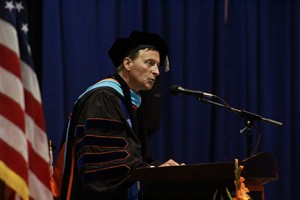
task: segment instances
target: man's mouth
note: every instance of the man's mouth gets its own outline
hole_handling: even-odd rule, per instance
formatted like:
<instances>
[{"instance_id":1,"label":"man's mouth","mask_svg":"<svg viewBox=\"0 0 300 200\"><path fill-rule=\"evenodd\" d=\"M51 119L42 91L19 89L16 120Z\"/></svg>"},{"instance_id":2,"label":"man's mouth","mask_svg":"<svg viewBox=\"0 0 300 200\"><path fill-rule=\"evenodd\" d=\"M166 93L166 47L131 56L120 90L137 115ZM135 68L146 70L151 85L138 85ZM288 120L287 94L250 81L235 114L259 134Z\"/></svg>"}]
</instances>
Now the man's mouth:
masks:
<instances>
[{"instance_id":1,"label":"man's mouth","mask_svg":"<svg viewBox=\"0 0 300 200\"><path fill-rule=\"evenodd\" d=\"M155 81L155 79L151 79L150 77L149 82L154 83Z\"/></svg>"}]
</instances>

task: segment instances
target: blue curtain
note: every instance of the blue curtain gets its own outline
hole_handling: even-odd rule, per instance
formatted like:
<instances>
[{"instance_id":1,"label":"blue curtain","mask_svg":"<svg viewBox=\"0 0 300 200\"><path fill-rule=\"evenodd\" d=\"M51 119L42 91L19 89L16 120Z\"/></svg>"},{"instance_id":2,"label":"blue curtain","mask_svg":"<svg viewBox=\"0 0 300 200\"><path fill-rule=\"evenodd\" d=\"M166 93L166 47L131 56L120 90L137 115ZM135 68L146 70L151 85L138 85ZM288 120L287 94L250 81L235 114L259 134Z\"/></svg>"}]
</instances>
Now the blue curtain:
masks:
<instances>
[{"instance_id":1,"label":"blue curtain","mask_svg":"<svg viewBox=\"0 0 300 200\"><path fill-rule=\"evenodd\" d=\"M159 33L170 46L170 61L171 71L167 73L161 72L160 86L161 96L161 113L160 128L151 137L152 151L156 158L162 161L173 157L177 162L198 163L232 161L236 158L241 160L247 157L247 147L246 132L239 133L245 126L245 120L231 112L213 105L204 103L191 96L170 96L168 86L175 84L189 89L200 90L215 94L222 98L232 107L252 112L284 123L283 127L279 127L261 121L256 122L252 130L254 147L260 133L261 141L256 152L271 152L278 161L279 179L266 185L266 199L295 199L300 196L299 187L300 137L298 133L300 126L297 122L300 114L300 12L300 1L294 0L180 0L91 0L87 1L73 0L45 0L43 7L43 33L42 86L43 102L48 136L58 145L68 116L76 99L87 87L115 71L106 51L117 37L127 37L133 29Z\"/></svg>"}]
</instances>

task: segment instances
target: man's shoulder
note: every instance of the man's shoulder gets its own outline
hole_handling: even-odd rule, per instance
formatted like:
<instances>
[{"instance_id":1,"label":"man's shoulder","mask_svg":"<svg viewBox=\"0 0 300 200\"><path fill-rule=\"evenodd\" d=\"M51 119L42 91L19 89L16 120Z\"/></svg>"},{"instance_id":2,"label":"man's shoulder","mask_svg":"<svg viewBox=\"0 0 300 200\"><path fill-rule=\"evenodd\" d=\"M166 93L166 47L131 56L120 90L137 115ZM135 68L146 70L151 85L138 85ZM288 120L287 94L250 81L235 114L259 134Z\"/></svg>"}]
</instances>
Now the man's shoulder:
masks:
<instances>
[{"instance_id":1,"label":"man's shoulder","mask_svg":"<svg viewBox=\"0 0 300 200\"><path fill-rule=\"evenodd\" d=\"M90 96L95 95L106 95L108 96L121 98L123 96L121 95L120 95L118 91L117 91L113 88L105 86L97 88L96 88L90 91L90 95L89 93Z\"/></svg>"}]
</instances>

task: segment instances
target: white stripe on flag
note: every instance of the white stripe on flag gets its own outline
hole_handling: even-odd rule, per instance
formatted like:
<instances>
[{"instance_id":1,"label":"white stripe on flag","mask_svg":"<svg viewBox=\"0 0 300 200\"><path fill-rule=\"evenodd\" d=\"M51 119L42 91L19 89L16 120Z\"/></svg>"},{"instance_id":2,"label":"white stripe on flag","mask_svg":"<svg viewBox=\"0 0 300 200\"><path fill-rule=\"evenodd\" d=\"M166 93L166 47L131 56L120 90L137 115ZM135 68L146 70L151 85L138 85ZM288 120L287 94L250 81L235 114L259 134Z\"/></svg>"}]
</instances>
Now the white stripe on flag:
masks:
<instances>
[{"instance_id":1,"label":"white stripe on flag","mask_svg":"<svg viewBox=\"0 0 300 200\"><path fill-rule=\"evenodd\" d=\"M1 76L0 83L0 92L4 94L10 98L12 100L16 101L16 103L20 105L20 106L24 111L25 107L24 102L24 97L23 86L21 80L16 76L10 72L6 70L0 66L0 72Z\"/></svg>"},{"instance_id":2,"label":"white stripe on flag","mask_svg":"<svg viewBox=\"0 0 300 200\"><path fill-rule=\"evenodd\" d=\"M28 152L26 151L27 149L27 141L23 132L19 127L12 123L1 115L0 116L0 139L1 139L10 146L14 149L23 157L26 162L28 162Z\"/></svg>"},{"instance_id":3,"label":"white stripe on flag","mask_svg":"<svg viewBox=\"0 0 300 200\"><path fill-rule=\"evenodd\" d=\"M34 151L46 162L49 163L50 161L48 146L48 142L47 138L46 133L35 124L33 120L30 116L26 114L25 117L26 130L26 134L27 138L30 142Z\"/></svg>"},{"instance_id":4,"label":"white stripe on flag","mask_svg":"<svg viewBox=\"0 0 300 200\"><path fill-rule=\"evenodd\" d=\"M26 63L22 61L21 62L22 77L24 88L29 91L39 103L41 103L41 99L39 87L39 82L38 84L37 78L35 73L30 66Z\"/></svg>"},{"instance_id":5,"label":"white stripe on flag","mask_svg":"<svg viewBox=\"0 0 300 200\"><path fill-rule=\"evenodd\" d=\"M51 191L41 182L39 180L32 171L29 171L29 189L31 198L37 200L48 200L53 199L53 195Z\"/></svg>"},{"instance_id":6,"label":"white stripe on flag","mask_svg":"<svg viewBox=\"0 0 300 200\"><path fill-rule=\"evenodd\" d=\"M19 47L17 37L17 33L15 27L14 27L9 23L1 19L0 20L0 43L2 44L17 54L19 58Z\"/></svg>"}]
</instances>

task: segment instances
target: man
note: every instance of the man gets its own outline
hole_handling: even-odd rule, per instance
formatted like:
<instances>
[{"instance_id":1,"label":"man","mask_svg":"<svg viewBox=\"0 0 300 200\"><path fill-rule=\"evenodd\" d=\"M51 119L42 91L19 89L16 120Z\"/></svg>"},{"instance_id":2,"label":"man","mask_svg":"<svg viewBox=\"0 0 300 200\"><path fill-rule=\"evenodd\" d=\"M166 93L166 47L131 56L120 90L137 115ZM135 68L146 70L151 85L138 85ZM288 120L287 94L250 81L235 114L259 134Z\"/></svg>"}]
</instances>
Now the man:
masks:
<instances>
[{"instance_id":1,"label":"man","mask_svg":"<svg viewBox=\"0 0 300 200\"><path fill-rule=\"evenodd\" d=\"M132 169L143 167L169 166L180 165L171 159L162 164L152 158L149 154L146 131L139 107L141 103L141 98L138 92L142 90L151 90L156 78L160 74L159 67L160 63L165 60L168 52L168 47L158 34L139 32L135 31L127 38L121 38L116 40L109 51L109 55L117 69L114 75L98 82L81 95L75 104L67 133L66 152L63 178L61 194L61 199L127 199L128 196L127 191L133 184L128 179L129 174Z\"/></svg>"}]
</instances>

